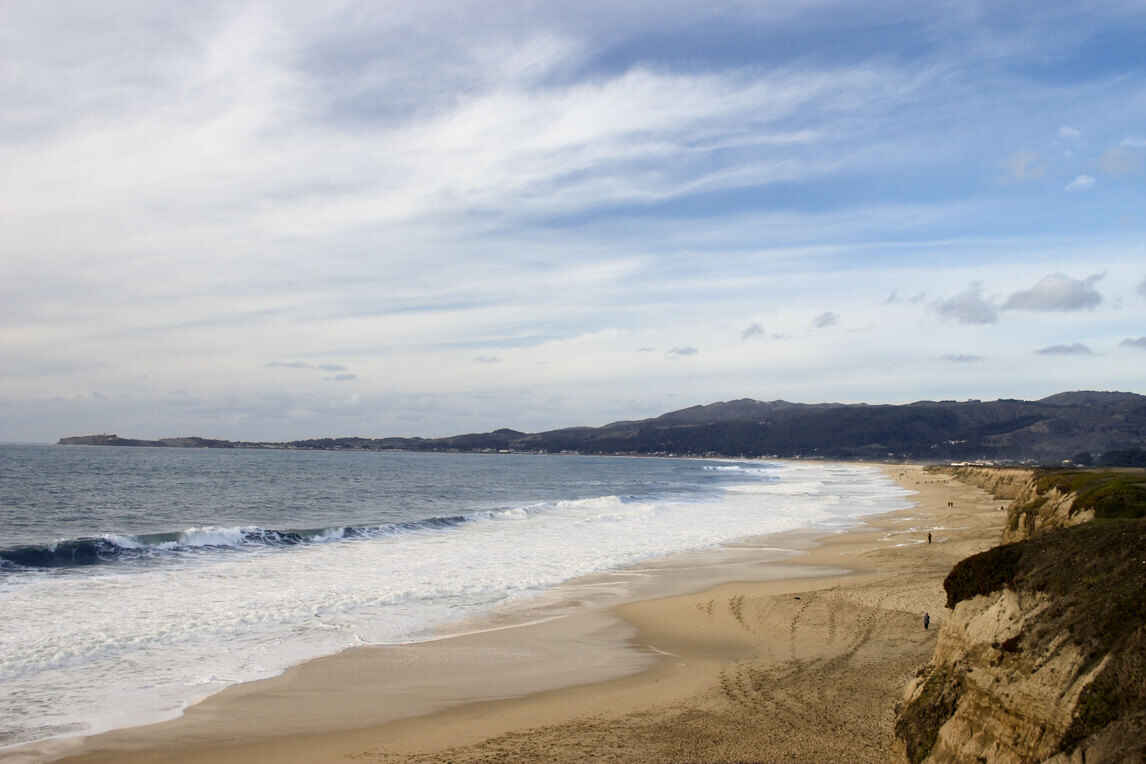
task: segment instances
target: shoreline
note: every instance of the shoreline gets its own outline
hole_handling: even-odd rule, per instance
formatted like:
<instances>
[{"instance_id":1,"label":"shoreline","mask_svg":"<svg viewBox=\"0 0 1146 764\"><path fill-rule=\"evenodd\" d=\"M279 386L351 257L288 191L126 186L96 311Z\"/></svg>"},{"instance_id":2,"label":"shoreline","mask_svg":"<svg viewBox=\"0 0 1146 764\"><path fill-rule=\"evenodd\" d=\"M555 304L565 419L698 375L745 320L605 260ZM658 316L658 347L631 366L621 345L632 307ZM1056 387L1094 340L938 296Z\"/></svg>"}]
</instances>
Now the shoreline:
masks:
<instances>
[{"instance_id":1,"label":"shoreline","mask_svg":"<svg viewBox=\"0 0 1146 764\"><path fill-rule=\"evenodd\" d=\"M887 477L916 492L914 507L862 519L848 531L791 531L780 534L787 549L803 547L801 553L777 555L776 536L762 537L728 547L651 563L651 589L632 588L634 600L602 609L584 606L633 570L573 582L574 598L562 587L563 603L532 603L542 617L526 624L489 622L480 630L407 645L356 648L303 663L278 676L229 688L188 709L183 716L168 722L10 749L16 760L129 761L320 761L352 756L366 760L430 760L447 750L460 761L481 760L483 746L517 746L510 758L530 758L530 743L603 714L616 722L637 714L647 721L676 703L695 710L721 704L720 697L743 695L729 671L747 664L766 672L798 661L819 660L844 644L835 622L844 611L876 610L892 615L900 632L891 652L916 666L926 660L935 631L923 632L917 620L928 607L936 627L942 622L942 578L957 559L996 543L1001 518L993 511L998 504L982 491L923 473L921 466L882 466ZM879 588L896 569L912 568L911 582L866 603L864 593ZM827 599L836 602L821 635L810 625ZM790 628L803 617L801 638L780 649L784 620ZM938 538L921 561L919 538L930 528ZM957 492L955 511L944 505ZM549 605L567 611L543 615Z\"/></svg>"}]
</instances>

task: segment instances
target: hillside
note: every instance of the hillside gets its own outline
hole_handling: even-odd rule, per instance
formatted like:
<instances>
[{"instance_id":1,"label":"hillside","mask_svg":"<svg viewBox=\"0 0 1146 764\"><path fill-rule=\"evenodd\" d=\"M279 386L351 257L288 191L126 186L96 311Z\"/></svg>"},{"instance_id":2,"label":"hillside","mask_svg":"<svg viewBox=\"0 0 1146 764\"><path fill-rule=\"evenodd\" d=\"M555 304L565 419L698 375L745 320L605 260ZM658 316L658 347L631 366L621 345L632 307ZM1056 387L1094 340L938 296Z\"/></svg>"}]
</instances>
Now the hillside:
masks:
<instances>
[{"instance_id":1,"label":"hillside","mask_svg":"<svg viewBox=\"0 0 1146 764\"><path fill-rule=\"evenodd\" d=\"M1065 392L1036 401L923 401L904 405L810 404L743 399L687 408L644 420L614 422L601 427L577 427L530 433L508 429L438 438L385 438L339 437L272 443L236 442L189 438L142 441L105 435L62 438L60 444L226 447L270 447L335 450L374 450L576 452L589 454L698 455L812 457L845 459L980 460L1055 462L1072 458L1088 463L1111 453L1131 463L1146 456L1146 397L1129 392Z\"/></svg>"}]
</instances>

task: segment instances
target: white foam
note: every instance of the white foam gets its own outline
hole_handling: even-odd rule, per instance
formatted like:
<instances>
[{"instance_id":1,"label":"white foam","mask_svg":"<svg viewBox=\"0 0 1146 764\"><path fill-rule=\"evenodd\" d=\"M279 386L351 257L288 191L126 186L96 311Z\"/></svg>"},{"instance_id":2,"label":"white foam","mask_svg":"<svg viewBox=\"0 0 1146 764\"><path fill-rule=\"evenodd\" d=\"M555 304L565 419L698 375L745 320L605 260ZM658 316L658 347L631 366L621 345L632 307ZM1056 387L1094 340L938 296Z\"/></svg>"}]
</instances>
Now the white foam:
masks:
<instances>
[{"instance_id":1,"label":"white foam","mask_svg":"<svg viewBox=\"0 0 1146 764\"><path fill-rule=\"evenodd\" d=\"M123 549L140 549L145 546L134 537L125 535L115 534L102 534L101 538Z\"/></svg>"},{"instance_id":2,"label":"white foam","mask_svg":"<svg viewBox=\"0 0 1146 764\"><path fill-rule=\"evenodd\" d=\"M243 544L247 534L259 530L253 527L244 528L238 527L215 527L190 528L181 532L175 544L186 547L223 546L239 546Z\"/></svg>"},{"instance_id":3,"label":"white foam","mask_svg":"<svg viewBox=\"0 0 1146 764\"><path fill-rule=\"evenodd\" d=\"M233 683L272 675L295 663L361 643L393 643L428 638L447 624L577 577L686 550L704 548L741 538L814 525L830 527L868 513L904 508L903 492L873 467L770 466L743 470L746 481L706 501L636 501L610 496L527 505L489 512L452 528L382 533L372 538L340 541L341 531L330 530L329 542L281 549L248 545L248 555L205 548L242 545L247 528L205 527L186 529L172 545L203 547L203 553L128 570L105 565L91 573L0 577L0 610L15 614L0 631L0 680L7 690L0 700L0 717L15 719L26 729L51 728L86 733L175 716L190 702Z\"/></svg>"}]
</instances>

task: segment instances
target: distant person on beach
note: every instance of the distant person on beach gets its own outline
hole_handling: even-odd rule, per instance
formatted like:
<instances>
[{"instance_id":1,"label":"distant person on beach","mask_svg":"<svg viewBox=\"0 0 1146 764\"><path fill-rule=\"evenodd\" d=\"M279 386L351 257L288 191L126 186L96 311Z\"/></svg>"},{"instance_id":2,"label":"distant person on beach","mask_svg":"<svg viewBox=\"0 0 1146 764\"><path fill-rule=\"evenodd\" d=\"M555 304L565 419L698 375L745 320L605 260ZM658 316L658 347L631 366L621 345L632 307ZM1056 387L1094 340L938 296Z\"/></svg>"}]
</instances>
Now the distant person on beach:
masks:
<instances>
[{"instance_id":1,"label":"distant person on beach","mask_svg":"<svg viewBox=\"0 0 1146 764\"><path fill-rule=\"evenodd\" d=\"M927 543L930 544L932 543L932 534L929 532L927 536Z\"/></svg>"},{"instance_id":2,"label":"distant person on beach","mask_svg":"<svg viewBox=\"0 0 1146 764\"><path fill-rule=\"evenodd\" d=\"M929 630L930 618L929 613L925 612L923 619L923 625L925 630Z\"/></svg>"}]
</instances>

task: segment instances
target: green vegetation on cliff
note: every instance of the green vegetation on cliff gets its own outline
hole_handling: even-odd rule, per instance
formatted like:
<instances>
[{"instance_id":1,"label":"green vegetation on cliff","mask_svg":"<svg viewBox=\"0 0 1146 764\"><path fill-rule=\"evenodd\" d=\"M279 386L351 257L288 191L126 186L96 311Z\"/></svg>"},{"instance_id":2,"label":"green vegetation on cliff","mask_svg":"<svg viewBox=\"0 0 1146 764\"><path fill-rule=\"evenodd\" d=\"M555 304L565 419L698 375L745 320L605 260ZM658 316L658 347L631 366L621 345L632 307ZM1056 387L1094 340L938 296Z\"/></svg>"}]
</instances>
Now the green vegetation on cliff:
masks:
<instances>
[{"instance_id":1,"label":"green vegetation on cliff","mask_svg":"<svg viewBox=\"0 0 1146 764\"><path fill-rule=\"evenodd\" d=\"M1039 493L1044 494L1055 488L1062 493L1076 493L1077 497L1072 507L1072 513L1093 509L1097 519L1146 517L1146 474L1141 471L1050 470L1040 472L1035 478Z\"/></svg>"}]
</instances>

